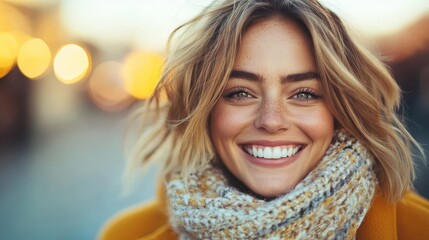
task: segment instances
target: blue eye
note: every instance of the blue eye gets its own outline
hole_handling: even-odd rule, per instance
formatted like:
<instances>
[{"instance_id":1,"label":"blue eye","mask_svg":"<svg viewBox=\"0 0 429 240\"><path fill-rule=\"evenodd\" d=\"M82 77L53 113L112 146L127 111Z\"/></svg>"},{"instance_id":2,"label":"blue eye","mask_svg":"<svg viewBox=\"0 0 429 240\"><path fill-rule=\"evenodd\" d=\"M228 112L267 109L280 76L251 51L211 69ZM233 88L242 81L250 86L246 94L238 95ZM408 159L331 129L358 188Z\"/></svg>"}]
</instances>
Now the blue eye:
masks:
<instances>
[{"instance_id":1,"label":"blue eye","mask_svg":"<svg viewBox=\"0 0 429 240\"><path fill-rule=\"evenodd\" d=\"M241 87L238 87L231 90L230 90L224 94L224 97L230 100L243 100L251 98L253 98L253 95L247 92L246 89L245 89Z\"/></svg>"},{"instance_id":2,"label":"blue eye","mask_svg":"<svg viewBox=\"0 0 429 240\"><path fill-rule=\"evenodd\" d=\"M309 89L299 89L297 92L292 98L296 100L305 102L314 101L319 98L320 98L320 96L316 94L313 90Z\"/></svg>"}]
</instances>

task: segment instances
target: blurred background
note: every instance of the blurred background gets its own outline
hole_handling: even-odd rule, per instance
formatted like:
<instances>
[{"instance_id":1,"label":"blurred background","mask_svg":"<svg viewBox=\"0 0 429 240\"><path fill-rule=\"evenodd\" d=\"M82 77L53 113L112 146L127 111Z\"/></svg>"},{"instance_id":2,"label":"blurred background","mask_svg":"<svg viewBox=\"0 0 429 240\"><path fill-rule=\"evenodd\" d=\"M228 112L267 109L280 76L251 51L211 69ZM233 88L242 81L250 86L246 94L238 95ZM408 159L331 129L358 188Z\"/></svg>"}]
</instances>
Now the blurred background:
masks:
<instances>
[{"instance_id":1,"label":"blurred background","mask_svg":"<svg viewBox=\"0 0 429 240\"><path fill-rule=\"evenodd\" d=\"M163 60L165 43L170 32L181 23L195 15L212 1L208 0L0 0L0 239L96 239L99 230L109 217L121 210L152 198L155 191L155 168L139 179L134 191L127 195L122 195L121 176L125 162L123 154L123 136L127 116L135 104L150 96L159 75ZM361 1L345 0L322 0L332 9L343 18L354 34L376 51L390 68L404 92L404 100L402 110L406 116L410 131L429 151L429 0L402 1L398 0ZM417 163L418 176L415 185L418 192L429 199L429 171L423 160Z\"/></svg>"}]
</instances>

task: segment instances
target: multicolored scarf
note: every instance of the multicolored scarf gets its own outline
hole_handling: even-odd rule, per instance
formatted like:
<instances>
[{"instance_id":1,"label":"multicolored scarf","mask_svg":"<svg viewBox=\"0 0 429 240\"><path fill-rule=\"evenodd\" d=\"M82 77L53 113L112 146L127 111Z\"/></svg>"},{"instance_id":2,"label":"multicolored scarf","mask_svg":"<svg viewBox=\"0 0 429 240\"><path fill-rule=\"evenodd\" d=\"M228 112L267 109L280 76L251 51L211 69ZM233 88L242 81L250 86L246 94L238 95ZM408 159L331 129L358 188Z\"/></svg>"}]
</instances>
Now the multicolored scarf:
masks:
<instances>
[{"instance_id":1,"label":"multicolored scarf","mask_svg":"<svg viewBox=\"0 0 429 240\"><path fill-rule=\"evenodd\" d=\"M167 189L170 211L170 220L173 227L179 234L182 239L354 239L358 228L371 204L377 182L373 167L373 161L371 156L363 146L355 139L350 137L341 131L337 131L331 144L325 155L316 167L292 190L284 195L269 201L262 200L242 192L228 184L228 180L222 170L213 166L208 167L202 171L191 175L186 182L178 177L168 182Z\"/></svg>"}]
</instances>

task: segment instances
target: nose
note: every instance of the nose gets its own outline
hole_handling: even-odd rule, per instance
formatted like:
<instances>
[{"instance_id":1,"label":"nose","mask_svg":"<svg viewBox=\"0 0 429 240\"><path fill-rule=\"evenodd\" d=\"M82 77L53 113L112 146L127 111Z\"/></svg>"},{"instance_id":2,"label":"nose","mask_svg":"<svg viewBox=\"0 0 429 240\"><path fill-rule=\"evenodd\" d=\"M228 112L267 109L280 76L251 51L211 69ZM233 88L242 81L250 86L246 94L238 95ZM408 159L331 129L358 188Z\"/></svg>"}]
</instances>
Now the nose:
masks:
<instances>
[{"instance_id":1,"label":"nose","mask_svg":"<svg viewBox=\"0 0 429 240\"><path fill-rule=\"evenodd\" d=\"M254 122L255 127L262 130L272 133L283 131L287 130L291 125L289 116L287 116L291 114L287 110L286 106L283 99L268 99L270 100L263 101L258 112L258 115Z\"/></svg>"}]
</instances>

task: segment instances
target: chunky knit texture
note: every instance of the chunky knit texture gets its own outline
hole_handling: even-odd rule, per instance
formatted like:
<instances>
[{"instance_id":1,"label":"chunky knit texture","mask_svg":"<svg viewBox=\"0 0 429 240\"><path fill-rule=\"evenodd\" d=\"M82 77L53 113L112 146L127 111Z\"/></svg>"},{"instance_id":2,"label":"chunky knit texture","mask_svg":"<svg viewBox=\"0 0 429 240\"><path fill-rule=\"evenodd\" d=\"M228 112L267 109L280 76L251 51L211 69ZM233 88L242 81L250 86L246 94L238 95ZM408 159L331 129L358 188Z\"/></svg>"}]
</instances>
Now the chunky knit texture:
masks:
<instances>
[{"instance_id":1,"label":"chunky knit texture","mask_svg":"<svg viewBox=\"0 0 429 240\"><path fill-rule=\"evenodd\" d=\"M375 191L376 179L373 169L373 161L371 156L356 139L349 137L343 132L339 131L335 133L333 142L320 162L295 188L286 194L270 201L261 200L242 192L230 186L222 170L212 166L190 176L187 182L178 177L171 180L167 185L167 191L170 207L170 220L173 227L180 235L181 239L354 239L357 230L371 203Z\"/></svg>"}]
</instances>

